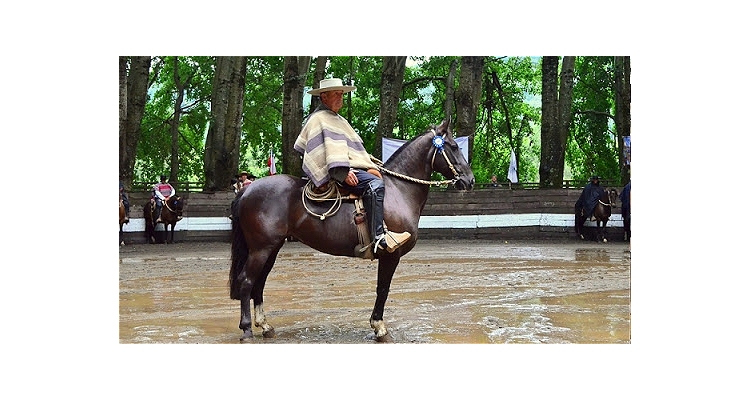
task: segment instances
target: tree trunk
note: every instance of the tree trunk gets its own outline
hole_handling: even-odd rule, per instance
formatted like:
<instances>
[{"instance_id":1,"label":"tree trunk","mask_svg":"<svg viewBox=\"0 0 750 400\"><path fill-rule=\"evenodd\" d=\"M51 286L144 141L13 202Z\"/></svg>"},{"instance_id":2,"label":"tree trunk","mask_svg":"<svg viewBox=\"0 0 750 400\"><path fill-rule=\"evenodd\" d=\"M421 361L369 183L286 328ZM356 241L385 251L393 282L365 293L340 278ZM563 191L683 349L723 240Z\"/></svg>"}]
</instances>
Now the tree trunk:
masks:
<instances>
[{"instance_id":1,"label":"tree trunk","mask_svg":"<svg viewBox=\"0 0 750 400\"><path fill-rule=\"evenodd\" d=\"M121 151L120 158L120 176L127 191L131 189L136 156L136 152L141 133L141 124L144 113L147 96L147 91L149 84L149 72L151 61L151 56L133 56L130 60L130 68L125 89L126 93L124 96L127 98L125 107L126 111L124 135L121 139L120 147Z\"/></svg>"},{"instance_id":2,"label":"tree trunk","mask_svg":"<svg viewBox=\"0 0 750 400\"><path fill-rule=\"evenodd\" d=\"M302 128L303 112L303 102L304 90L311 61L311 56L285 56L284 62L283 106L282 113L282 172L298 176L302 176L302 160L294 149L294 144Z\"/></svg>"},{"instance_id":3,"label":"tree trunk","mask_svg":"<svg viewBox=\"0 0 750 400\"><path fill-rule=\"evenodd\" d=\"M559 156L560 144L560 138L558 125L557 90L557 82L558 56L542 56L542 111L541 134L541 149L539 173L540 175L540 187L545 188L550 188L554 187L554 177L556 176L558 167L556 161Z\"/></svg>"},{"instance_id":4,"label":"tree trunk","mask_svg":"<svg viewBox=\"0 0 750 400\"><path fill-rule=\"evenodd\" d=\"M565 156L571 123L571 115L575 60L575 56L563 56L562 65L560 75L560 81L559 98L557 106L558 110L558 123L560 147L555 153L556 161L555 173L552 179L556 188L562 188L565 160Z\"/></svg>"},{"instance_id":5,"label":"tree trunk","mask_svg":"<svg viewBox=\"0 0 750 400\"><path fill-rule=\"evenodd\" d=\"M177 182L179 174L179 127L182 111L182 104L184 99L186 87L188 87L193 76L194 72L190 74L182 81L179 72L179 57L175 56L173 59L173 77L175 86L176 96L173 108L173 115L170 123L171 145L171 149L170 172L169 176L170 182Z\"/></svg>"},{"instance_id":6,"label":"tree trunk","mask_svg":"<svg viewBox=\"0 0 750 400\"><path fill-rule=\"evenodd\" d=\"M518 171L520 167L519 156L520 154L514 146L515 142L514 137L512 131L512 124L511 122L512 118L509 111L505 97L503 92L502 85L496 72L494 70L492 73L492 80L495 87L497 88L502 110L506 124L506 129L508 133L509 146L512 151L516 154L516 170ZM520 125L519 123L519 132L523 123L523 118ZM488 126L492 126L490 123Z\"/></svg>"},{"instance_id":7,"label":"tree trunk","mask_svg":"<svg viewBox=\"0 0 750 400\"><path fill-rule=\"evenodd\" d=\"M624 137L631 135L631 114L630 110L631 100L630 69L630 56L617 56L614 58L615 70L615 122L618 138L619 153L618 157L619 161L621 182L624 185L630 181L630 167L626 164L623 152L624 148Z\"/></svg>"},{"instance_id":8,"label":"tree trunk","mask_svg":"<svg viewBox=\"0 0 750 400\"><path fill-rule=\"evenodd\" d=\"M123 157L127 152L125 148L126 140L127 107L127 70L128 58L125 56L120 56L119 59L119 179L128 191L131 189L131 181L124 182L125 178L123 173L124 161L125 161Z\"/></svg>"},{"instance_id":9,"label":"tree trunk","mask_svg":"<svg viewBox=\"0 0 750 400\"><path fill-rule=\"evenodd\" d=\"M451 64L450 70L445 82L445 91L444 114L444 119L448 120L453 116L454 97L455 90L454 88L455 76L458 63L458 60L453 60Z\"/></svg>"},{"instance_id":10,"label":"tree trunk","mask_svg":"<svg viewBox=\"0 0 750 400\"><path fill-rule=\"evenodd\" d=\"M468 151L470 160L472 158L473 150L473 139L476 127L477 112L481 98L482 84L482 74L484 66L485 57L479 56L465 56L461 58L461 66L459 76L459 85L456 95L456 110L457 118L455 131L457 136L469 136L469 147Z\"/></svg>"},{"instance_id":11,"label":"tree trunk","mask_svg":"<svg viewBox=\"0 0 750 400\"><path fill-rule=\"evenodd\" d=\"M393 136L393 130L396 123L399 101L403 84L404 73L407 56L385 56L383 59L383 65L381 78L380 97L380 107L374 152L376 157L382 158L382 138L386 137L389 138Z\"/></svg>"},{"instance_id":12,"label":"tree trunk","mask_svg":"<svg viewBox=\"0 0 750 400\"><path fill-rule=\"evenodd\" d=\"M325 79L326 68L328 57L326 56L317 56L315 64L315 69L313 75L313 89L319 88L319 84L321 80ZM320 102L319 96L311 96L310 110L309 110L308 114L311 114L319 106Z\"/></svg>"},{"instance_id":13,"label":"tree trunk","mask_svg":"<svg viewBox=\"0 0 750 400\"><path fill-rule=\"evenodd\" d=\"M221 56L216 58L216 64L212 88L211 105L211 120L206 140L204 163L204 169L205 177L204 190L209 192L229 190L231 180L236 173L239 163L240 138L242 130L242 118L244 107L245 84L247 68L247 56Z\"/></svg>"}]
</instances>

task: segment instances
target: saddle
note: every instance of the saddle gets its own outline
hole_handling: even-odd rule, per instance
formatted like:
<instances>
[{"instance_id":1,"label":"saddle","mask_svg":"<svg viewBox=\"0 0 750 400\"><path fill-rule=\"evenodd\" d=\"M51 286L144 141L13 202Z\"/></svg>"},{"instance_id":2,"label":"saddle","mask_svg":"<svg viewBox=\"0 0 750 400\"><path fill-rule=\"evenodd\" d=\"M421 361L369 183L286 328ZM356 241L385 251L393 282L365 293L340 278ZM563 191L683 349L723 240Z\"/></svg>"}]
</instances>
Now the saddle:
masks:
<instances>
[{"instance_id":1,"label":"saddle","mask_svg":"<svg viewBox=\"0 0 750 400\"><path fill-rule=\"evenodd\" d=\"M312 181L308 181L304 188L302 195L302 201L304 206L308 213L317 217L321 220L325 220L325 218L335 215L338 211L342 202L353 202L355 207L353 215L354 222L357 229L359 243L355 248L355 254L359 257L371 260L375 258L373 250L373 241L370 234L369 224L367 222L366 213L362 197L353 193L339 183L334 181L330 181L320 187L316 187ZM325 212L321 214L316 213L309 208L305 200L308 199L316 202L333 201L332 206Z\"/></svg>"}]
</instances>

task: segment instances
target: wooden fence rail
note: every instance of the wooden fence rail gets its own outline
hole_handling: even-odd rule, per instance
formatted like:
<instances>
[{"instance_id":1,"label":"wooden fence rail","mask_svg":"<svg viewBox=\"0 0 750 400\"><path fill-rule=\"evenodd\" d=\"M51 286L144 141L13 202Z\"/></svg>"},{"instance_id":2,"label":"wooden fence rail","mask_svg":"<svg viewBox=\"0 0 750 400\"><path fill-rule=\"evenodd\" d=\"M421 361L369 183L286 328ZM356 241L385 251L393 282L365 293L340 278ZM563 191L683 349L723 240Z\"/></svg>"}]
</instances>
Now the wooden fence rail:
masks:
<instances>
[{"instance_id":1,"label":"wooden fence rail","mask_svg":"<svg viewBox=\"0 0 750 400\"><path fill-rule=\"evenodd\" d=\"M435 187L431 192L421 215L418 235L423 238L465 238L488 239L561 239L574 237L573 208L581 192L581 188L561 189L538 189L510 190L506 187L483 187L467 192ZM229 241L231 228L230 211L231 202L235 195L230 191L212 193L183 191L176 189L185 200L184 219L177 224L175 234L176 241ZM132 243L145 243L143 208L152 195L147 191L129 192L131 204L131 223L125 226L125 241ZM615 207L608 227L610 240L622 240L622 223L619 207ZM587 221L586 229L590 231L596 224ZM618 192L623 188L615 186Z\"/></svg>"}]
</instances>

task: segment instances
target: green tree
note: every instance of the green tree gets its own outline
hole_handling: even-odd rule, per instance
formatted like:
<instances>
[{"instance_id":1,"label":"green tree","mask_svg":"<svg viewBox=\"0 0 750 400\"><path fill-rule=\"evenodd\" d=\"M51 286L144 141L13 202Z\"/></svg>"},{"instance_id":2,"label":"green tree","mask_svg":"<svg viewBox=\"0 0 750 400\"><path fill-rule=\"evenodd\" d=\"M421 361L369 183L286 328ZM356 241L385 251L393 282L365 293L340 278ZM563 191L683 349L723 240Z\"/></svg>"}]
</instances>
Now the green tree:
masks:
<instances>
[{"instance_id":1,"label":"green tree","mask_svg":"<svg viewBox=\"0 0 750 400\"><path fill-rule=\"evenodd\" d=\"M479 182L488 182L492 174L498 175L499 179L503 181L509 168L511 148L515 152L518 164L517 169L519 181L536 181L538 173L539 131L540 111L534 100L540 93L540 69L531 57L488 57L485 70L485 87L482 104L483 114L475 141L472 168Z\"/></svg>"},{"instance_id":2,"label":"green tree","mask_svg":"<svg viewBox=\"0 0 750 400\"><path fill-rule=\"evenodd\" d=\"M142 130L142 122L147 101L147 92L149 85L149 71L151 63L151 56L135 56L133 57L120 57L120 150L119 154L120 168L120 178L126 190L132 190L133 173L137 158L136 150L140 141ZM126 93L122 93L124 89Z\"/></svg>"},{"instance_id":3,"label":"green tree","mask_svg":"<svg viewBox=\"0 0 750 400\"><path fill-rule=\"evenodd\" d=\"M161 174L167 175L173 183L199 180L203 180L202 163L205 136L209 119L211 82L213 74L213 59L209 57L156 56L150 76L150 95L142 125L143 134L138 146L138 160L135 170L138 181L149 183L155 182Z\"/></svg>"},{"instance_id":4,"label":"green tree","mask_svg":"<svg viewBox=\"0 0 750 400\"><path fill-rule=\"evenodd\" d=\"M247 69L247 57L216 57L216 66L212 89L211 106L211 122L206 139L206 144L204 164L205 182L204 187L205 191L227 190L231 180L238 168L240 153L240 140L245 92L245 84Z\"/></svg>"},{"instance_id":5,"label":"green tree","mask_svg":"<svg viewBox=\"0 0 750 400\"><path fill-rule=\"evenodd\" d=\"M311 62L311 56L288 56L284 58L284 94L282 124L282 172L293 174L298 176L302 174L301 158L295 155L294 144L298 135L302 128L304 88Z\"/></svg>"},{"instance_id":6,"label":"green tree","mask_svg":"<svg viewBox=\"0 0 750 400\"><path fill-rule=\"evenodd\" d=\"M581 180L586 180L593 175L600 175L601 179L619 181L620 173L617 140L617 136L613 129L614 86L613 63L614 57L577 57L576 62L576 83L573 89L573 118L566 156L566 163L570 167L572 179Z\"/></svg>"},{"instance_id":7,"label":"green tree","mask_svg":"<svg viewBox=\"0 0 750 400\"><path fill-rule=\"evenodd\" d=\"M383 66L381 75L379 112L376 139L373 152L376 157L382 157L382 137L392 137L398 111L399 102L402 90L405 67L407 56L393 56L391 57L383 57Z\"/></svg>"}]
</instances>

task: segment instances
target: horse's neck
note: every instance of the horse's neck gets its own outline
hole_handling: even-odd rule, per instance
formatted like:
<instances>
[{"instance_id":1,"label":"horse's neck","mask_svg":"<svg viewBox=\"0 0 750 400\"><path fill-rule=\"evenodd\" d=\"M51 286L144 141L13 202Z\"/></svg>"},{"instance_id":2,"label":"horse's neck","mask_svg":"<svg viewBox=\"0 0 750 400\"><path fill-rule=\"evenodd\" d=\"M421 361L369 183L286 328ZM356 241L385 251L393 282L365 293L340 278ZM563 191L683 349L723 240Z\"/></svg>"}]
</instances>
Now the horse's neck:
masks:
<instances>
[{"instance_id":1,"label":"horse's neck","mask_svg":"<svg viewBox=\"0 0 750 400\"><path fill-rule=\"evenodd\" d=\"M431 139L424 135L411 142L397 154L395 158L391 158L389 163L383 167L388 170L407 177L429 182L432 172L432 168L430 164L427 160L427 156L431 148ZM429 191L429 186L423 183L415 182L401 177L393 176L389 173L385 173L386 184L391 187L388 196L391 196L394 190L398 191L400 196L405 200L406 204L417 206L417 211L421 213L422 208L426 202ZM388 185L388 180L392 185Z\"/></svg>"},{"instance_id":2,"label":"horse's neck","mask_svg":"<svg viewBox=\"0 0 750 400\"><path fill-rule=\"evenodd\" d=\"M389 163L386 163L385 168L391 171L407 176L421 180L429 180L432 173L432 167L429 162L425 162L432 147L430 135L422 135L406 145L400 151L395 158L389 159Z\"/></svg>"}]
</instances>

